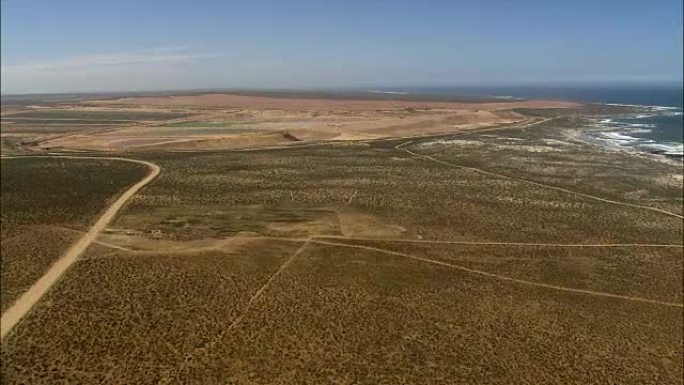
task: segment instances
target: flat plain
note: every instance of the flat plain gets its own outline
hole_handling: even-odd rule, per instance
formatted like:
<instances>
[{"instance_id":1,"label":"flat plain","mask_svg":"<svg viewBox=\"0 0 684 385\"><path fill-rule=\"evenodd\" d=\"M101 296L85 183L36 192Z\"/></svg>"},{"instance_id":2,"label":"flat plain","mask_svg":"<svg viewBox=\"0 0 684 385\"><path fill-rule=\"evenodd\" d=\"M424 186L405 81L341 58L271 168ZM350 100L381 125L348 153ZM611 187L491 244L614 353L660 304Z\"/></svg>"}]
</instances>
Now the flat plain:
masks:
<instances>
[{"instance_id":1,"label":"flat plain","mask_svg":"<svg viewBox=\"0 0 684 385\"><path fill-rule=\"evenodd\" d=\"M582 139L583 116L618 112L619 108L536 101L472 101L340 98L301 94L216 94L98 100L58 106L78 119L93 119L92 113L156 113L146 121L140 115L108 128L88 127L63 136L39 132L26 141L3 131L3 153L103 153L148 161L161 167L162 173L131 200L110 226L2 343L2 383L225 384L474 384L601 384L682 384L683 330L682 165L650 156L604 149ZM117 193L108 180L138 181L146 172L111 161L106 173L88 181L85 191L94 202ZM29 186L23 190L35 200L52 191ZM53 205L34 207L38 219L51 212ZM3 184L6 162L35 162L39 160L3 159ZM3 111L3 121L24 108ZM75 163L72 170L79 176L89 174Z\"/></svg>"},{"instance_id":2,"label":"flat plain","mask_svg":"<svg viewBox=\"0 0 684 385\"><path fill-rule=\"evenodd\" d=\"M1 160L1 195L2 213L1 217L2 293L2 307L3 311L22 293L36 281L59 256L71 244L94 222L98 214L111 203L113 197L146 174L146 168L133 164L106 160L88 159L16 158Z\"/></svg>"}]
</instances>

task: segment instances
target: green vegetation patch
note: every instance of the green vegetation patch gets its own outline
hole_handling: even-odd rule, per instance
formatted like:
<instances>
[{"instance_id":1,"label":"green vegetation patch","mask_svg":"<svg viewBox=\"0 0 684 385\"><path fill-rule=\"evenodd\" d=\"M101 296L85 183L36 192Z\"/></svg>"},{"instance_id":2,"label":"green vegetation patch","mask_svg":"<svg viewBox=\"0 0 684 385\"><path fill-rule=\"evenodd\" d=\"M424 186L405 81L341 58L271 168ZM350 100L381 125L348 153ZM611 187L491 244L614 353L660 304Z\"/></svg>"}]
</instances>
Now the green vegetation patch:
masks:
<instances>
[{"instance_id":1,"label":"green vegetation patch","mask_svg":"<svg viewBox=\"0 0 684 385\"><path fill-rule=\"evenodd\" d=\"M101 119L97 120L93 119L44 119L13 119L10 117L2 118L2 123L11 123L13 125L44 125L48 126L57 125L69 125L73 124L86 125L121 124L131 123L131 120L117 120Z\"/></svg>"},{"instance_id":2,"label":"green vegetation patch","mask_svg":"<svg viewBox=\"0 0 684 385\"><path fill-rule=\"evenodd\" d=\"M165 120L185 117L191 115L187 113L175 112L157 112L135 111L102 111L80 110L41 110L43 109L23 112L4 116L3 120L11 121L16 118L51 119L69 119L99 121L108 121L115 120L134 121L141 120L146 121Z\"/></svg>"},{"instance_id":3,"label":"green vegetation patch","mask_svg":"<svg viewBox=\"0 0 684 385\"><path fill-rule=\"evenodd\" d=\"M71 122L68 124L24 124L23 122L20 124L0 124L0 132L4 134L55 134L64 133L87 130L95 128L106 128L111 126L108 123L102 124L102 122L96 125L87 124L89 125L72 124Z\"/></svg>"},{"instance_id":4,"label":"green vegetation patch","mask_svg":"<svg viewBox=\"0 0 684 385\"><path fill-rule=\"evenodd\" d=\"M172 127L178 127L201 128L222 128L235 126L239 125L243 125L260 123L260 121L194 121L190 122L176 123L169 126Z\"/></svg>"}]
</instances>

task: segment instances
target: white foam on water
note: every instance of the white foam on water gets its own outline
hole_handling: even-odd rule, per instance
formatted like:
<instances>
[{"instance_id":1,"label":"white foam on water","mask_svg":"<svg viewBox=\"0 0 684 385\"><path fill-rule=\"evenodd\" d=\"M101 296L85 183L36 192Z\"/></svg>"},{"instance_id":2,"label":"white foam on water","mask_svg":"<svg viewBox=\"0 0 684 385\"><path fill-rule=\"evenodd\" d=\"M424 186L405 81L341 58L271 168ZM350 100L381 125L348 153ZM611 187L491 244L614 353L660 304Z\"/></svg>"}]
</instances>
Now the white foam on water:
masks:
<instances>
[{"instance_id":1,"label":"white foam on water","mask_svg":"<svg viewBox=\"0 0 684 385\"><path fill-rule=\"evenodd\" d=\"M684 144L680 143L652 143L654 144L649 144L642 146L650 149L661 152L667 155L673 155L684 156Z\"/></svg>"},{"instance_id":2,"label":"white foam on water","mask_svg":"<svg viewBox=\"0 0 684 385\"><path fill-rule=\"evenodd\" d=\"M627 121L620 121L619 118L602 118L595 120L595 127L602 130L590 132L591 137L602 142L609 147L618 148L628 148L674 156L682 156L684 153L684 146L682 143L670 142L658 142L652 139L640 137L634 134L647 134L652 132L658 125L651 123L639 123ZM654 114L638 114L623 118L627 120L635 120L648 118L656 116L677 115L683 114L677 107L653 106L636 106L650 109Z\"/></svg>"},{"instance_id":3,"label":"white foam on water","mask_svg":"<svg viewBox=\"0 0 684 385\"><path fill-rule=\"evenodd\" d=\"M655 124L629 123L625 125L627 126L625 127L632 128L636 128L635 130L631 130L631 132L638 133L648 133L653 131L649 129L651 128L655 128L656 126ZM645 130L643 129L639 130L638 128L650 128Z\"/></svg>"},{"instance_id":4,"label":"white foam on water","mask_svg":"<svg viewBox=\"0 0 684 385\"><path fill-rule=\"evenodd\" d=\"M608 139L612 139L620 141L630 141L630 142L639 140L639 138L637 138L617 132L604 132L600 134L601 136Z\"/></svg>"},{"instance_id":5,"label":"white foam on water","mask_svg":"<svg viewBox=\"0 0 684 385\"><path fill-rule=\"evenodd\" d=\"M616 106L632 107L636 107L648 109L656 111L680 110L680 107L672 106L665 106L649 105L629 104L609 103L605 103L605 105Z\"/></svg>"}]
</instances>

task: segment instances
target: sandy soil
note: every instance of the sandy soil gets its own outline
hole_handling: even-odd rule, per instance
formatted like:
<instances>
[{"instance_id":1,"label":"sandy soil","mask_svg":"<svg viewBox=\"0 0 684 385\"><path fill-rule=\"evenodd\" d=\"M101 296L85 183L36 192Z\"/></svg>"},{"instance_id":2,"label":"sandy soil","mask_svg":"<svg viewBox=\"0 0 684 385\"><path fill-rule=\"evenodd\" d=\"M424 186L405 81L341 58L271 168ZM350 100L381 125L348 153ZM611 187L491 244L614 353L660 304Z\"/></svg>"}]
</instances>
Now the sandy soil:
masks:
<instances>
[{"instance_id":1,"label":"sandy soil","mask_svg":"<svg viewBox=\"0 0 684 385\"><path fill-rule=\"evenodd\" d=\"M332 140L343 141L440 134L504 124L530 122L534 119L512 110L518 108L568 108L580 106L575 102L553 101L455 102L396 100L350 100L248 96L225 94L204 94L206 95L126 98L109 100L86 101L80 104L60 106L60 109L88 111L173 112L184 111L192 116L153 122L132 122L104 129L90 128L66 135L44 136L35 149L49 150L138 151L158 150L165 151L193 151L256 148L289 145L304 142Z\"/></svg>"},{"instance_id":2,"label":"sandy soil","mask_svg":"<svg viewBox=\"0 0 684 385\"><path fill-rule=\"evenodd\" d=\"M204 94L206 95L126 98L87 102L93 105L120 105L171 106L229 108L269 109L322 110L371 111L381 109L420 108L477 108L487 110L498 110L516 108L560 108L581 106L577 103L561 101L529 101L474 103L450 102L429 102L394 100L344 100L324 99L280 98L223 94Z\"/></svg>"},{"instance_id":3,"label":"sandy soil","mask_svg":"<svg viewBox=\"0 0 684 385\"><path fill-rule=\"evenodd\" d=\"M196 123L209 122L228 122L225 127L179 126L176 120L173 124L141 125L128 125L108 130L83 132L44 141L40 146L44 148L84 149L101 151L182 150L192 151L249 148L325 140L353 140L426 135L459 131L491 125L530 121L528 117L508 111L489 111L466 109L444 111L413 113L401 113L369 112L347 115L348 111L322 113L314 117L303 116L300 111L247 110L238 119L234 114L203 115L196 117Z\"/></svg>"},{"instance_id":4,"label":"sandy soil","mask_svg":"<svg viewBox=\"0 0 684 385\"><path fill-rule=\"evenodd\" d=\"M342 234L346 237L371 237L375 238L390 237L399 237L407 230L400 226L384 223L376 217L368 214L352 213L342 213L338 215Z\"/></svg>"}]
</instances>

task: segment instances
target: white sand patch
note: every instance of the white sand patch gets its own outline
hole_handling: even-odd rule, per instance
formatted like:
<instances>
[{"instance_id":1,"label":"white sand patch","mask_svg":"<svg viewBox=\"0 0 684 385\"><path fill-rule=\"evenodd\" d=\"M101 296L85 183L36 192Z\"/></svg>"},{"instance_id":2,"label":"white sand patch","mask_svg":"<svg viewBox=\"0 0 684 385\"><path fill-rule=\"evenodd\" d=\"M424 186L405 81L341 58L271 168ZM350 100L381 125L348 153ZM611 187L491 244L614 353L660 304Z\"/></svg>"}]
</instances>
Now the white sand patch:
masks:
<instances>
[{"instance_id":1,"label":"white sand patch","mask_svg":"<svg viewBox=\"0 0 684 385\"><path fill-rule=\"evenodd\" d=\"M509 150L523 151L533 153L563 152L563 150L559 148L555 147L538 145L537 146L531 145L496 145L496 150L506 150L511 149Z\"/></svg>"},{"instance_id":2,"label":"white sand patch","mask_svg":"<svg viewBox=\"0 0 684 385\"><path fill-rule=\"evenodd\" d=\"M449 146L474 147L478 147L486 144L480 141L468 140L449 140L443 139L445 140L438 140L427 142L420 143L417 147L421 147L421 148L438 146L445 145Z\"/></svg>"},{"instance_id":3,"label":"white sand patch","mask_svg":"<svg viewBox=\"0 0 684 385\"><path fill-rule=\"evenodd\" d=\"M543 142L548 145L553 145L566 146L572 144L566 141L555 139L542 139Z\"/></svg>"}]
</instances>

